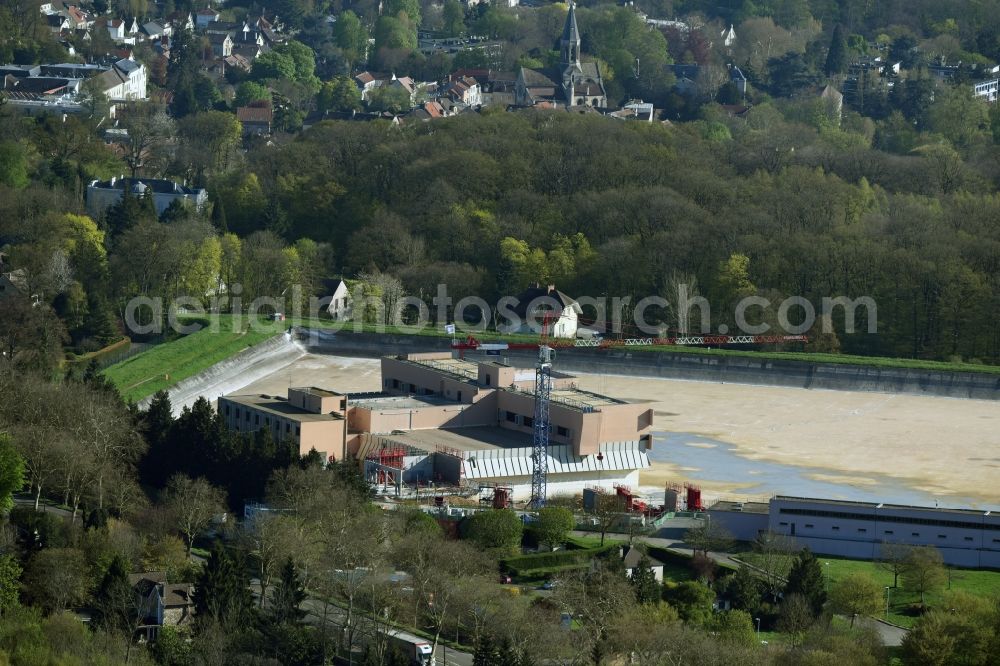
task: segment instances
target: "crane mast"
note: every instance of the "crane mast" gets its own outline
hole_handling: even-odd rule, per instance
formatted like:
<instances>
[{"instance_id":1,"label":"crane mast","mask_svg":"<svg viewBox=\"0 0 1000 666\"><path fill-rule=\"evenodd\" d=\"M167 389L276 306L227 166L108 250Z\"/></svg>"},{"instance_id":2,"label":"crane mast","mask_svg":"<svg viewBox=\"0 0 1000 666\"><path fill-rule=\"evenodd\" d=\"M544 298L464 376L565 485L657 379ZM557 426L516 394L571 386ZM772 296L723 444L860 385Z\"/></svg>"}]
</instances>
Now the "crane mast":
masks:
<instances>
[{"instance_id":1,"label":"crane mast","mask_svg":"<svg viewBox=\"0 0 1000 666\"><path fill-rule=\"evenodd\" d=\"M547 467L550 426L549 416L552 382L551 370L553 349L546 345L540 345L536 367L533 430L532 476L531 508L540 509L545 505L547 489Z\"/></svg>"}]
</instances>

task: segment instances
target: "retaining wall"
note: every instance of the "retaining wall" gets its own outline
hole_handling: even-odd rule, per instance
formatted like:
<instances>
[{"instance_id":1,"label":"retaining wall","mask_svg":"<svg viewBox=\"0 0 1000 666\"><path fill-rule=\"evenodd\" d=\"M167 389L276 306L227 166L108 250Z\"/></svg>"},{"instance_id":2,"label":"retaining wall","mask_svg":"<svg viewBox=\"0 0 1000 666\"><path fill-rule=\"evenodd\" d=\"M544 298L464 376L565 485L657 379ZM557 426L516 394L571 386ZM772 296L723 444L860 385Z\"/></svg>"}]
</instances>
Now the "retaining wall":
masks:
<instances>
[{"instance_id":1,"label":"retaining wall","mask_svg":"<svg viewBox=\"0 0 1000 666\"><path fill-rule=\"evenodd\" d=\"M948 397L1000 400L1000 374L931 371L851 365L810 363L805 361L758 359L751 357L721 356L665 352L630 351L621 349L557 349L556 362L559 368L572 372L590 373L823 389L901 393ZM319 331L311 329L298 329L300 342L312 353L372 357L421 351L450 349L450 339L438 337ZM536 355L530 350L501 351L501 357L520 365L532 366ZM469 358L484 357L482 353L466 352Z\"/></svg>"}]
</instances>

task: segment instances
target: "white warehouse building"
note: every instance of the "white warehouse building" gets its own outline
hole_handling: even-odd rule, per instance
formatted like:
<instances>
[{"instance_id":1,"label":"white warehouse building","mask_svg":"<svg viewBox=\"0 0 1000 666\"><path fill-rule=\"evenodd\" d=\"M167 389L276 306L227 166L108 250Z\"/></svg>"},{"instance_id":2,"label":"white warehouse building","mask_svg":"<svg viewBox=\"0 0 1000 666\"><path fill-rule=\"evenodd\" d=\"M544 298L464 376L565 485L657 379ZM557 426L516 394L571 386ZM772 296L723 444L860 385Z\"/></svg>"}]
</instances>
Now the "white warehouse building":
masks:
<instances>
[{"instance_id":1,"label":"white warehouse building","mask_svg":"<svg viewBox=\"0 0 1000 666\"><path fill-rule=\"evenodd\" d=\"M816 553L859 559L878 559L884 544L900 544L937 547L947 564L973 568L1000 568L1000 511L940 508L778 496L767 503L746 503L720 502L708 509L712 519L742 540L752 540L769 531L792 538L799 547L807 546Z\"/></svg>"}]
</instances>

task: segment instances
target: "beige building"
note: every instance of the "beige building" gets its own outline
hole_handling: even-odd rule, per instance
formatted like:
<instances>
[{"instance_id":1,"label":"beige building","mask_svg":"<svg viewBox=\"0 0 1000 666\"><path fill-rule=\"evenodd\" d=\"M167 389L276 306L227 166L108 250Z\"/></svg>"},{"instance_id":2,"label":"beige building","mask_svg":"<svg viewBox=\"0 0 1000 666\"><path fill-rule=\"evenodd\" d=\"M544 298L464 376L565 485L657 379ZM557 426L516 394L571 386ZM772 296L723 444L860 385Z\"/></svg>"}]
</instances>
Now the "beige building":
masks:
<instances>
[{"instance_id":1,"label":"beige building","mask_svg":"<svg viewBox=\"0 0 1000 666\"><path fill-rule=\"evenodd\" d=\"M450 351L384 357L381 362L382 386L381 392L345 395L318 388L290 388L287 398L256 395L236 395L219 398L219 410L230 429L247 432L270 427L275 438L294 438L302 455L314 448L329 459L353 458L363 465L370 481L403 492L403 486L434 484L467 488L494 485L510 486L515 499L530 496L534 418L535 368L519 368L495 361L473 361L455 357ZM590 486L637 485L639 470L650 466L646 453L652 442L653 411L648 404L628 402L577 388L574 376L554 371L552 375L548 477L549 494L577 493Z\"/></svg>"},{"instance_id":2,"label":"beige building","mask_svg":"<svg viewBox=\"0 0 1000 666\"><path fill-rule=\"evenodd\" d=\"M327 460L340 460L344 459L346 396L320 388L308 387L304 388L290 388L286 397L257 394L224 396L219 398L218 411L229 429L241 432L255 432L263 428L270 429L273 437L276 441L291 439L298 443L300 455L307 455L313 448Z\"/></svg>"}]
</instances>

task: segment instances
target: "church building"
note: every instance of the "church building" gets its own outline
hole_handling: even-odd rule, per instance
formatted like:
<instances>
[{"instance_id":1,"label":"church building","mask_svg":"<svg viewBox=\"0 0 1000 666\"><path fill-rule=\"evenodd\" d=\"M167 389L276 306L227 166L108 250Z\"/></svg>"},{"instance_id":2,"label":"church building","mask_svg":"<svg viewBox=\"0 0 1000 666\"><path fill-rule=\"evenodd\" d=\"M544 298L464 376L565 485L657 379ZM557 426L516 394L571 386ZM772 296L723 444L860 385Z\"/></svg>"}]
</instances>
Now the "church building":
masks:
<instances>
[{"instance_id":1,"label":"church building","mask_svg":"<svg viewBox=\"0 0 1000 666\"><path fill-rule=\"evenodd\" d=\"M515 100L518 106L531 106L547 103L554 106L607 108L606 92L597 62L580 62L580 36L575 13L575 3L570 2L568 14L560 42L561 57L559 67L543 70L521 68L518 74L515 90Z\"/></svg>"}]
</instances>

